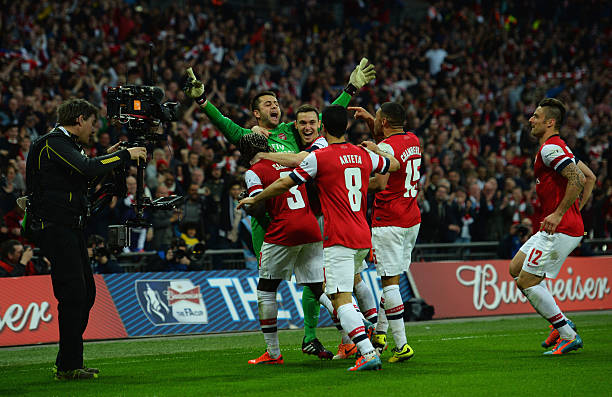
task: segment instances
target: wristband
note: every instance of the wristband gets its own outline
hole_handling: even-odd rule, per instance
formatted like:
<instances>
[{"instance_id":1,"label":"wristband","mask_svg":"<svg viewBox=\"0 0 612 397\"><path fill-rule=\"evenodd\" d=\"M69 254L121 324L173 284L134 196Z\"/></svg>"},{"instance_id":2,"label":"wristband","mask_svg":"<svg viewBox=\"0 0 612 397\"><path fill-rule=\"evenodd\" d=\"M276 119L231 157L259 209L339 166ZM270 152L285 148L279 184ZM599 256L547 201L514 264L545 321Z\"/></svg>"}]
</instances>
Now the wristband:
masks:
<instances>
[{"instance_id":1,"label":"wristband","mask_svg":"<svg viewBox=\"0 0 612 397\"><path fill-rule=\"evenodd\" d=\"M353 96L357 93L358 89L353 84L349 83L348 83L346 87L345 86L344 91L348 93L349 95Z\"/></svg>"},{"instance_id":2,"label":"wristband","mask_svg":"<svg viewBox=\"0 0 612 397\"><path fill-rule=\"evenodd\" d=\"M199 97L194 99L199 106L202 106L206 101L206 96L207 95L203 94Z\"/></svg>"}]
</instances>

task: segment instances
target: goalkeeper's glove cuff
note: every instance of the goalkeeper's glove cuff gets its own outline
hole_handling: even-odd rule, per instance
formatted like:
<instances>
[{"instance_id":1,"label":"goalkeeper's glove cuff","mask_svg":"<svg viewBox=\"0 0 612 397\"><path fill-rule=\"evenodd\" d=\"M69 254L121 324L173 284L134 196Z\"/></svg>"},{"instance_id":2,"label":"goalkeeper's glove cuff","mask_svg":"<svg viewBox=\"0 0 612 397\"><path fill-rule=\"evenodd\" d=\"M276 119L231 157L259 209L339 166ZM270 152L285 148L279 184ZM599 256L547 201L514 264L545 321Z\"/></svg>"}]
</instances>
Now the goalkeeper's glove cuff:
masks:
<instances>
[{"instance_id":1,"label":"goalkeeper's glove cuff","mask_svg":"<svg viewBox=\"0 0 612 397\"><path fill-rule=\"evenodd\" d=\"M194 99L199 106L201 106L205 103L207 99L205 94L203 94L199 97L195 98Z\"/></svg>"},{"instance_id":2,"label":"goalkeeper's glove cuff","mask_svg":"<svg viewBox=\"0 0 612 397\"><path fill-rule=\"evenodd\" d=\"M358 92L358 88L349 82L345 88L344 87L344 91L348 93L349 95L353 96Z\"/></svg>"}]
</instances>

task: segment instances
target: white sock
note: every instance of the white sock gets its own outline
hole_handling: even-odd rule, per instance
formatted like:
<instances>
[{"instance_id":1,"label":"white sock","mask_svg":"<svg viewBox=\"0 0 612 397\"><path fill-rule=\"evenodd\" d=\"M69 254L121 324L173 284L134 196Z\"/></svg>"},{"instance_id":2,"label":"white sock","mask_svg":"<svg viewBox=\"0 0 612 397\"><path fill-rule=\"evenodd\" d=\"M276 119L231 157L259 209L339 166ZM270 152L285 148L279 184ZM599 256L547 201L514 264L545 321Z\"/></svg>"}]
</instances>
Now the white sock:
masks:
<instances>
[{"instance_id":1,"label":"white sock","mask_svg":"<svg viewBox=\"0 0 612 397\"><path fill-rule=\"evenodd\" d=\"M356 344L362 355L371 355L374 349L370 341L367 337L365 331L365 327L357 314L352 304L344 304L337 309L337 314L343 328L348 334L352 341Z\"/></svg>"},{"instance_id":2,"label":"white sock","mask_svg":"<svg viewBox=\"0 0 612 397\"><path fill-rule=\"evenodd\" d=\"M552 324L559 332L561 339L573 339L577 333L567 324L567 319L561 311L550 293L542 281L541 283L523 290L523 292L533 307L538 313Z\"/></svg>"},{"instance_id":3,"label":"white sock","mask_svg":"<svg viewBox=\"0 0 612 397\"><path fill-rule=\"evenodd\" d=\"M407 342L405 332L404 317L403 319L404 307L400 292L399 285L391 285L383 288L383 295L385 299L385 314L389 324L396 346L398 349L404 346Z\"/></svg>"},{"instance_id":4,"label":"white sock","mask_svg":"<svg viewBox=\"0 0 612 397\"><path fill-rule=\"evenodd\" d=\"M339 318L338 318L336 310L334 310L332 314L332 320L335 326L341 334L342 338L341 344L351 344L353 343L347 333L342 327Z\"/></svg>"},{"instance_id":5,"label":"white sock","mask_svg":"<svg viewBox=\"0 0 612 397\"><path fill-rule=\"evenodd\" d=\"M273 358L278 358L280 355L279 341L278 337L277 326L278 304L276 298L276 292L273 292L257 290L258 304L260 324L264 337L269 355Z\"/></svg>"},{"instance_id":6,"label":"white sock","mask_svg":"<svg viewBox=\"0 0 612 397\"><path fill-rule=\"evenodd\" d=\"M334 310L333 307L332 303L328 296L324 293L319 297L319 302L324 306L332 317L333 317Z\"/></svg>"},{"instance_id":7,"label":"white sock","mask_svg":"<svg viewBox=\"0 0 612 397\"><path fill-rule=\"evenodd\" d=\"M386 334L388 329L389 323L388 323L384 307L385 307L385 301L384 296L385 295L381 296L379 308L378 313L378 321L376 327L376 333L379 334Z\"/></svg>"},{"instance_id":8,"label":"white sock","mask_svg":"<svg viewBox=\"0 0 612 397\"><path fill-rule=\"evenodd\" d=\"M367 286L363 280L362 280L354 286L354 293L359 303L359 306L365 318L373 324L376 325L377 321L377 312L375 299L371 290Z\"/></svg>"},{"instance_id":9,"label":"white sock","mask_svg":"<svg viewBox=\"0 0 612 397\"><path fill-rule=\"evenodd\" d=\"M351 296L353 306L358 315L364 324L365 324L365 318L360 310L357 302L354 296Z\"/></svg>"}]
</instances>

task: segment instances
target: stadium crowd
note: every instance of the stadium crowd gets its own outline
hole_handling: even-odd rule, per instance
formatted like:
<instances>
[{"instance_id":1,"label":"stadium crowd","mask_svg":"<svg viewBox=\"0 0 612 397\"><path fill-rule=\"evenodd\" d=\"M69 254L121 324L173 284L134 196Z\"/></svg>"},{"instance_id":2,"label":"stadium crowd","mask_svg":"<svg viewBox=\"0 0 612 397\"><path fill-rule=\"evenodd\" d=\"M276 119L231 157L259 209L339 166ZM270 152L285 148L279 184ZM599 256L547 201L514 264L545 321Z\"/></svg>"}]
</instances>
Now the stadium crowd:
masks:
<instances>
[{"instance_id":1,"label":"stadium crowd","mask_svg":"<svg viewBox=\"0 0 612 397\"><path fill-rule=\"evenodd\" d=\"M297 106L308 102L321 110L337 97L362 55L376 65L377 78L352 100L374 114L378 106L387 100L401 103L408 113L407 128L421 139L423 159L418 199L423 217L419 242L501 241L500 257L511 258L520 238L537 226L532 219L538 208L532 164L538 146L527 121L543 97L560 98L569 108L561 134L577 157L591 168L598 178L592 197L582 213L588 237L609 237L612 230L612 182L609 163L612 117L610 4L603 1L553 3L522 0L496 2L464 1L433 1L422 19L408 18L410 1L343 1L331 6L323 0L297 1L279 8L273 16L262 17L259 9L245 8L238 12L222 1L209 2L187 1L158 8L131 1L103 0L93 3L77 0L70 2L14 2L5 7L0 20L0 165L2 176L0 194L0 241L16 240L27 245L19 230L23 212L15 202L25 189L25 164L31 142L54 126L56 106L69 97L82 97L102 109L91 155L101 154L118 140L127 140L127 130L111 124L106 116L106 89L123 83L162 86L167 100L181 102L179 121L163 125L169 143L152 143L145 177L146 191L152 198L174 194L187 196L180 209L148 213L151 229L135 230L130 251L154 250L163 252L155 270L181 270L199 267L191 254L175 255L201 242L209 249L242 248L248 257L250 243L250 222L244 211L235 209L244 184L240 154L181 90L185 69L190 65L207 87L207 96L227 117L248 128L255 124L248 105L255 92L268 89L277 92L285 121L292 120ZM108 225L121 223L135 215L131 206L136 191L135 166L126 180L128 197L117 199L90 220L88 234L106 237ZM364 122L353 120L348 128L348 139L356 144L370 137ZM148 78L149 63L154 67L154 82Z\"/></svg>"}]
</instances>

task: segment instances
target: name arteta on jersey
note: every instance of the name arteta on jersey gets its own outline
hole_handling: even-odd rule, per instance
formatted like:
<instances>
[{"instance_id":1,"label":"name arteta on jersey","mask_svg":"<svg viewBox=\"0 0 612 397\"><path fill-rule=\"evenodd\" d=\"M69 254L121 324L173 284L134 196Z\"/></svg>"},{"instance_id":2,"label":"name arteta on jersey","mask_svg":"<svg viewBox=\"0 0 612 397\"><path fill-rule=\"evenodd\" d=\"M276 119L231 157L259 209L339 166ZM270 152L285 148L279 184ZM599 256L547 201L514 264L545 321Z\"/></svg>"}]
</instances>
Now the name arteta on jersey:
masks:
<instances>
[{"instance_id":1,"label":"name arteta on jersey","mask_svg":"<svg viewBox=\"0 0 612 397\"><path fill-rule=\"evenodd\" d=\"M420 148L419 146L414 146L407 148L401 155L401 160L404 161L405 161L410 157L414 155L421 155Z\"/></svg>"},{"instance_id":2,"label":"name arteta on jersey","mask_svg":"<svg viewBox=\"0 0 612 397\"><path fill-rule=\"evenodd\" d=\"M361 156L349 154L350 155L345 155L339 156L340 163L343 165L346 164L362 164L362 160Z\"/></svg>"}]
</instances>

